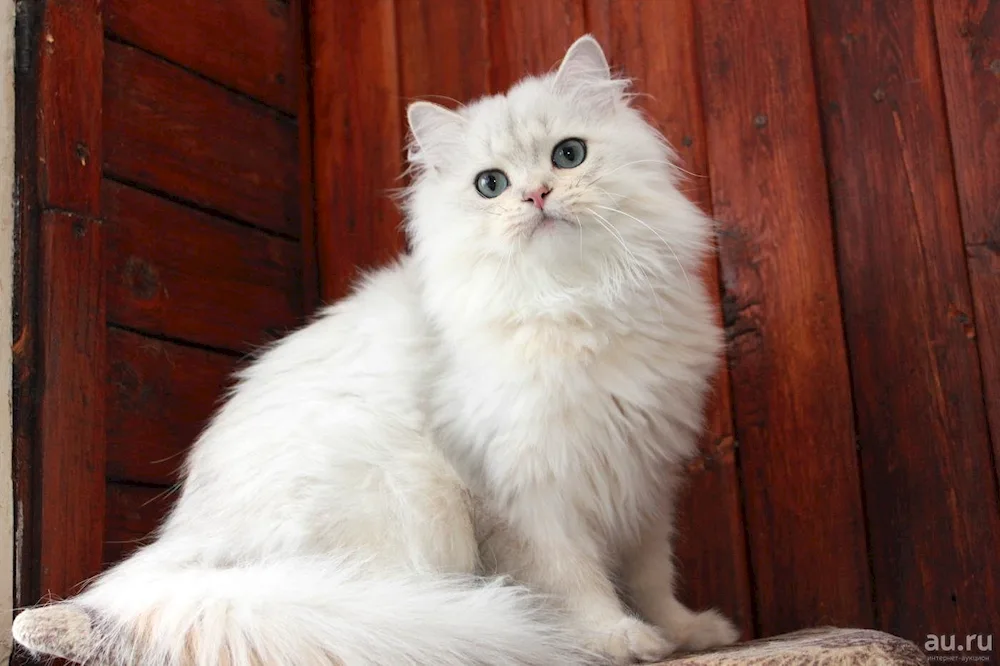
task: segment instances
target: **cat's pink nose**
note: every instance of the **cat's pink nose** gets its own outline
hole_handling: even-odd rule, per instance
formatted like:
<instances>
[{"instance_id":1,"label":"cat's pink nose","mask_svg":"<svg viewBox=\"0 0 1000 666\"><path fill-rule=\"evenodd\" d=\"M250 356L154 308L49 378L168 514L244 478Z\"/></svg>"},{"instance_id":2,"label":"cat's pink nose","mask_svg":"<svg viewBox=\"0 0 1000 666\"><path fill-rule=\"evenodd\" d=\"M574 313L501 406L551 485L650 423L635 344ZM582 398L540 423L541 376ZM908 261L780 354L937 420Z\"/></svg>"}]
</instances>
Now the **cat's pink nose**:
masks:
<instances>
[{"instance_id":1,"label":"cat's pink nose","mask_svg":"<svg viewBox=\"0 0 1000 666\"><path fill-rule=\"evenodd\" d=\"M547 187L541 186L526 193L523 199L526 202L532 202L537 209L542 209L544 206L544 201L551 190Z\"/></svg>"}]
</instances>

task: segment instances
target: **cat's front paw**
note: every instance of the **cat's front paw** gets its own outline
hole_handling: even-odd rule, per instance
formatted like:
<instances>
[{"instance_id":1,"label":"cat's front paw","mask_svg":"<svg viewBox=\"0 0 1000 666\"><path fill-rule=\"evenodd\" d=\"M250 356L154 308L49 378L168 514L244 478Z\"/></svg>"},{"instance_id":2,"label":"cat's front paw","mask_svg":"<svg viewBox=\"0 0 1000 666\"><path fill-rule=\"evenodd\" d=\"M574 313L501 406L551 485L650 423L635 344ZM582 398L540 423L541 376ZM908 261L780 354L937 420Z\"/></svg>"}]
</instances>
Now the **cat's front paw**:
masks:
<instances>
[{"instance_id":1,"label":"cat's front paw","mask_svg":"<svg viewBox=\"0 0 1000 666\"><path fill-rule=\"evenodd\" d=\"M739 638L740 633L730 621L714 609L692 614L687 621L679 641L685 649L695 651L732 644Z\"/></svg>"},{"instance_id":2,"label":"cat's front paw","mask_svg":"<svg viewBox=\"0 0 1000 666\"><path fill-rule=\"evenodd\" d=\"M607 656L615 666L622 666L635 663L648 663L660 661L675 651L677 646L663 637L659 630L637 619L626 617L595 634L588 648Z\"/></svg>"}]
</instances>

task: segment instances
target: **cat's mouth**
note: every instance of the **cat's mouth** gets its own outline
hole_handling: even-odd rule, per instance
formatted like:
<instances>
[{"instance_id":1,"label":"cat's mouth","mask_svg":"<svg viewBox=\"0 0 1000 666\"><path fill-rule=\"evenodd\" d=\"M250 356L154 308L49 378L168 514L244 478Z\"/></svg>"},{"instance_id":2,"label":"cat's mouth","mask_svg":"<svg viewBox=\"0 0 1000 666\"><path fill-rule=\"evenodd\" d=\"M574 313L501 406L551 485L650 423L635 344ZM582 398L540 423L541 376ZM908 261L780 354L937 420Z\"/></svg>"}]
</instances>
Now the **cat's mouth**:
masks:
<instances>
[{"instance_id":1,"label":"cat's mouth","mask_svg":"<svg viewBox=\"0 0 1000 666\"><path fill-rule=\"evenodd\" d=\"M566 218L552 213L544 212L533 220L528 234L529 238L539 233L544 233L569 222Z\"/></svg>"}]
</instances>

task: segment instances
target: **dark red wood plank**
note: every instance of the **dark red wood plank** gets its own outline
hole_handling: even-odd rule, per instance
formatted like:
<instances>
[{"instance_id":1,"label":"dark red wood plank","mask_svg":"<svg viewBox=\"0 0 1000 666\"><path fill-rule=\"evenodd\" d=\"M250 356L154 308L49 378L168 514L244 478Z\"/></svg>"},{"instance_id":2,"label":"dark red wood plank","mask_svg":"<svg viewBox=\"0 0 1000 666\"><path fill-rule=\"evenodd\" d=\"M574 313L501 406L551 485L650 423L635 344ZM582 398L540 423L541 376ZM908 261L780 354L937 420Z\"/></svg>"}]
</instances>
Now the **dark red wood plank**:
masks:
<instances>
[{"instance_id":1,"label":"dark red wood plank","mask_svg":"<svg viewBox=\"0 0 1000 666\"><path fill-rule=\"evenodd\" d=\"M936 0L933 7L955 169L975 310L976 328L997 477L1000 481L1000 122L1000 0Z\"/></svg>"},{"instance_id":2,"label":"dark red wood plank","mask_svg":"<svg viewBox=\"0 0 1000 666\"><path fill-rule=\"evenodd\" d=\"M106 44L104 111L104 166L109 175L174 195L268 229L298 237L300 232L297 141L295 123L263 106L232 93L132 47L110 42Z\"/></svg>"},{"instance_id":3,"label":"dark red wood plank","mask_svg":"<svg viewBox=\"0 0 1000 666\"><path fill-rule=\"evenodd\" d=\"M77 590L77 586L100 570L101 548L97 535L103 532L104 502L104 444L105 300L103 278L101 225L92 219L52 211L41 218L39 334L41 366L39 419L36 445L38 525L39 594L65 597Z\"/></svg>"},{"instance_id":4,"label":"dark red wood plank","mask_svg":"<svg viewBox=\"0 0 1000 666\"><path fill-rule=\"evenodd\" d=\"M323 299L332 300L346 295L360 267L377 265L396 255L404 246L399 212L391 197L392 189L401 186L402 135L394 8L392 0L372 0L364 3L310 0L310 21L313 68L314 171L316 180L316 225Z\"/></svg>"},{"instance_id":5,"label":"dark red wood plank","mask_svg":"<svg viewBox=\"0 0 1000 666\"><path fill-rule=\"evenodd\" d=\"M255 2L236 0L174 0L167 2L152 0L104 0L104 19L106 29L123 40L157 54L293 115L297 112L297 91L298 73L290 6L280 0L259 0Z\"/></svg>"},{"instance_id":6,"label":"dark red wood plank","mask_svg":"<svg viewBox=\"0 0 1000 666\"><path fill-rule=\"evenodd\" d=\"M240 351L271 340L301 321L303 295L300 248L297 243L233 224L129 187L106 181L104 191L108 316L111 322L147 332Z\"/></svg>"},{"instance_id":7,"label":"dark red wood plank","mask_svg":"<svg viewBox=\"0 0 1000 666\"><path fill-rule=\"evenodd\" d=\"M107 385L107 473L112 479L161 484L174 483L177 479L176 472L184 461L186 453L214 411L237 365L235 358L216 353L151 339L129 332L113 329L108 332L108 364L105 374Z\"/></svg>"},{"instance_id":8,"label":"dark red wood plank","mask_svg":"<svg viewBox=\"0 0 1000 666\"><path fill-rule=\"evenodd\" d=\"M810 8L836 227L845 323L852 362L856 411L881 628L918 642L947 625L973 633L1000 626L996 592L1000 579L1000 520L982 397L978 355L972 327L972 309L935 46L933 22L928 1L896 0L879 3L848 0L838 3L810 2Z\"/></svg>"},{"instance_id":9,"label":"dark red wood plank","mask_svg":"<svg viewBox=\"0 0 1000 666\"><path fill-rule=\"evenodd\" d=\"M502 92L525 76L543 74L557 67L566 50L585 30L583 0L549 0L543 3L532 0L487 0L489 16L488 21L491 61L491 81L494 91Z\"/></svg>"},{"instance_id":10,"label":"dark red wood plank","mask_svg":"<svg viewBox=\"0 0 1000 666\"><path fill-rule=\"evenodd\" d=\"M984 398L992 442L995 483L1000 484L1000 239L981 244L969 245L967 249L968 266L975 311L975 333L978 343L984 387ZM1000 605L1000 591L995 597L995 605Z\"/></svg>"},{"instance_id":11,"label":"dark red wood plank","mask_svg":"<svg viewBox=\"0 0 1000 666\"><path fill-rule=\"evenodd\" d=\"M38 188L42 205L88 215L99 214L99 184L101 176L101 84L104 47L99 0L51 0L45 3L39 49L37 106L33 111L38 114Z\"/></svg>"},{"instance_id":12,"label":"dark red wood plank","mask_svg":"<svg viewBox=\"0 0 1000 666\"><path fill-rule=\"evenodd\" d=\"M855 452L850 387L841 321L805 8L785 1L697 0L696 6L700 35L713 209L722 224L720 243L725 315L750 550L755 587L758 630L763 636L816 624L869 625L873 620L858 466Z\"/></svg>"},{"instance_id":13,"label":"dark red wood plank","mask_svg":"<svg viewBox=\"0 0 1000 666\"><path fill-rule=\"evenodd\" d=\"M139 547L150 542L155 531L177 498L177 490L169 488L152 488L112 483L108 483L106 498L107 515L103 543L103 564L107 567L123 559Z\"/></svg>"},{"instance_id":14,"label":"dark red wood plank","mask_svg":"<svg viewBox=\"0 0 1000 666\"><path fill-rule=\"evenodd\" d=\"M613 66L632 78L639 96L636 100L679 153L680 166L690 173L683 189L707 214L712 215L702 102L698 77L692 0L652 3L639 0L587 0L588 28L603 45ZM717 607L733 618L747 639L753 635L751 596L738 473L736 467L728 369L722 366L715 380L716 392L708 411L709 423L701 444L702 456L691 464L691 479L679 513L677 551L680 584L686 600L696 608ZM704 275L712 294L718 299L718 258L714 252L705 264Z\"/></svg>"},{"instance_id":15,"label":"dark red wood plank","mask_svg":"<svg viewBox=\"0 0 1000 666\"><path fill-rule=\"evenodd\" d=\"M298 115L297 121L299 156L299 186L301 226L302 281L303 309L305 314L312 314L320 304L320 286L315 207L315 177L313 163L311 59L308 29L308 13L307 0L291 0L290 6L295 44L296 70L298 97L297 101Z\"/></svg>"},{"instance_id":16,"label":"dark red wood plank","mask_svg":"<svg viewBox=\"0 0 1000 666\"><path fill-rule=\"evenodd\" d=\"M472 100L489 92L489 44L487 38L487 23L486 0L397 0L396 10L398 27L402 94L407 101L424 98L452 107Z\"/></svg>"}]
</instances>

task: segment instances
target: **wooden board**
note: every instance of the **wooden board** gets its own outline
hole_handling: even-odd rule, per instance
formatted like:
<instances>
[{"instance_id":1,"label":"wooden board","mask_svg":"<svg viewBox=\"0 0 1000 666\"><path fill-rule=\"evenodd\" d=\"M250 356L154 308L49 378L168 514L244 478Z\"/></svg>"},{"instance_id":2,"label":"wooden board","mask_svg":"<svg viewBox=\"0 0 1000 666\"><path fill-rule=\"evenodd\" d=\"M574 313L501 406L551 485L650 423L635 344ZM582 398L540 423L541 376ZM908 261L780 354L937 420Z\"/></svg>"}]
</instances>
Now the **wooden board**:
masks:
<instances>
[{"instance_id":1,"label":"wooden board","mask_svg":"<svg viewBox=\"0 0 1000 666\"><path fill-rule=\"evenodd\" d=\"M38 521L33 499L39 491L34 458L37 435L39 364L38 334L40 211L38 142L40 80L37 75L40 59L44 5L35 4L20 7L17 13L17 32L20 46L15 71L15 163L14 236L17 240L13 259L12 302L12 393L11 398L13 438L14 531L13 547L14 567L14 608L22 608L38 601L36 548ZM15 657L11 662L13 666L20 666L24 662Z\"/></svg>"},{"instance_id":2,"label":"wooden board","mask_svg":"<svg viewBox=\"0 0 1000 666\"><path fill-rule=\"evenodd\" d=\"M1000 70L1000 1L936 0L933 5L937 42L947 105L947 117L953 155L975 312L975 325L984 383L984 395L992 438L997 477L1000 484L1000 88L997 84Z\"/></svg>"},{"instance_id":3,"label":"wooden board","mask_svg":"<svg viewBox=\"0 0 1000 666\"><path fill-rule=\"evenodd\" d=\"M167 2L152 0L104 0L104 27L120 39L172 61L292 115L297 113L297 82L299 77L289 4L280 0L263 0L256 2L242 2L238 0L174 0Z\"/></svg>"},{"instance_id":4,"label":"wooden board","mask_svg":"<svg viewBox=\"0 0 1000 666\"><path fill-rule=\"evenodd\" d=\"M314 161L317 239L323 300L331 301L346 295L360 268L380 265L404 248L399 212L391 197L392 189L401 186L402 135L394 7L392 0L373 0L361 3L314 0L310 1L313 103Z\"/></svg>"},{"instance_id":5,"label":"wooden board","mask_svg":"<svg viewBox=\"0 0 1000 666\"><path fill-rule=\"evenodd\" d=\"M297 243L228 222L108 180L103 185L107 249L108 321L142 331L241 352L277 337L298 323L302 310L301 254Z\"/></svg>"},{"instance_id":6,"label":"wooden board","mask_svg":"<svg viewBox=\"0 0 1000 666\"><path fill-rule=\"evenodd\" d=\"M307 315L312 314L320 304L320 284L316 221L315 180L313 165L313 139L312 134L313 122L311 72L311 51L308 33L308 13L307 0L291 0L290 5L295 43L298 107L297 123L299 154L299 193L300 199L302 275L303 313Z\"/></svg>"},{"instance_id":7,"label":"wooden board","mask_svg":"<svg viewBox=\"0 0 1000 666\"><path fill-rule=\"evenodd\" d=\"M296 127L294 122L259 104L228 91L132 47L112 42L106 43L104 114L104 162L106 175L173 195L255 225L295 237L300 233Z\"/></svg>"},{"instance_id":8,"label":"wooden board","mask_svg":"<svg viewBox=\"0 0 1000 666\"><path fill-rule=\"evenodd\" d=\"M543 3L532 0L488 0L491 74L490 78L494 92L502 92L524 76L543 74L557 67L566 50L585 31L583 0L549 0Z\"/></svg>"},{"instance_id":9,"label":"wooden board","mask_svg":"<svg viewBox=\"0 0 1000 666\"><path fill-rule=\"evenodd\" d=\"M970 295L930 7L927 1L896 0L875 4L854 0L833 4L817 0L810 5L837 238L845 325L852 363L857 423L873 553L895 553L874 558L874 580L881 628L918 642L941 627L1000 626L1000 611L993 596L1000 582L1000 519L984 409Z\"/></svg>"},{"instance_id":10,"label":"wooden board","mask_svg":"<svg viewBox=\"0 0 1000 666\"><path fill-rule=\"evenodd\" d=\"M123 559L142 545L147 544L152 540L153 534L177 498L177 490L172 488L154 488L114 483L108 483L106 498L107 516L104 533L102 561L105 568Z\"/></svg>"},{"instance_id":11,"label":"wooden board","mask_svg":"<svg viewBox=\"0 0 1000 666\"><path fill-rule=\"evenodd\" d=\"M94 536L103 532L104 498L104 410L105 316L102 261L101 225L93 220L68 213L46 212L41 219L39 332L41 366L39 420L34 463L37 467L37 549L32 555L38 562L38 594L67 597L84 581L100 570L101 548Z\"/></svg>"},{"instance_id":12,"label":"wooden board","mask_svg":"<svg viewBox=\"0 0 1000 666\"><path fill-rule=\"evenodd\" d=\"M99 214L99 184L101 176L101 92L102 62L104 54L99 0L51 0L44 6L39 47L38 96L34 112L38 114L38 164L37 185L43 209L50 207L92 215ZM30 49L32 45L18 45Z\"/></svg>"},{"instance_id":13,"label":"wooden board","mask_svg":"<svg viewBox=\"0 0 1000 666\"><path fill-rule=\"evenodd\" d=\"M108 333L108 365L106 373L107 415L107 475L113 479L155 484L168 484L177 481L177 472L188 450L214 411L237 366L237 359L229 356L152 339L121 330L111 329Z\"/></svg>"},{"instance_id":14,"label":"wooden board","mask_svg":"<svg viewBox=\"0 0 1000 666\"><path fill-rule=\"evenodd\" d=\"M720 238L724 313L728 337L736 429L743 479L748 537L755 589L758 631L765 636L816 624L869 625L873 620L859 475L854 448L851 395L837 292L836 274L804 5L779 1L698 0L697 5L713 209L722 226Z\"/></svg>"},{"instance_id":15,"label":"wooden board","mask_svg":"<svg viewBox=\"0 0 1000 666\"><path fill-rule=\"evenodd\" d=\"M398 18L401 93L407 103L420 97L451 107L467 102L489 92L489 47L487 25L486 0L397 0L396 10Z\"/></svg>"},{"instance_id":16,"label":"wooden board","mask_svg":"<svg viewBox=\"0 0 1000 666\"><path fill-rule=\"evenodd\" d=\"M689 0L655 3L632 0L587 0L588 29L602 43L614 69L620 69L634 81L634 89L641 95L635 100L677 150L687 176L682 188L707 214L712 215L702 104L697 66L693 3ZM753 623L745 533L735 452L728 371L724 364L714 382L716 390L709 412L709 426L701 444L702 456L692 464L691 484L684 495L678 523L677 553L680 583L687 602L698 608L717 607L734 620L748 639L753 635ZM718 302L718 258L714 251L707 261L704 273L711 292Z\"/></svg>"}]
</instances>

